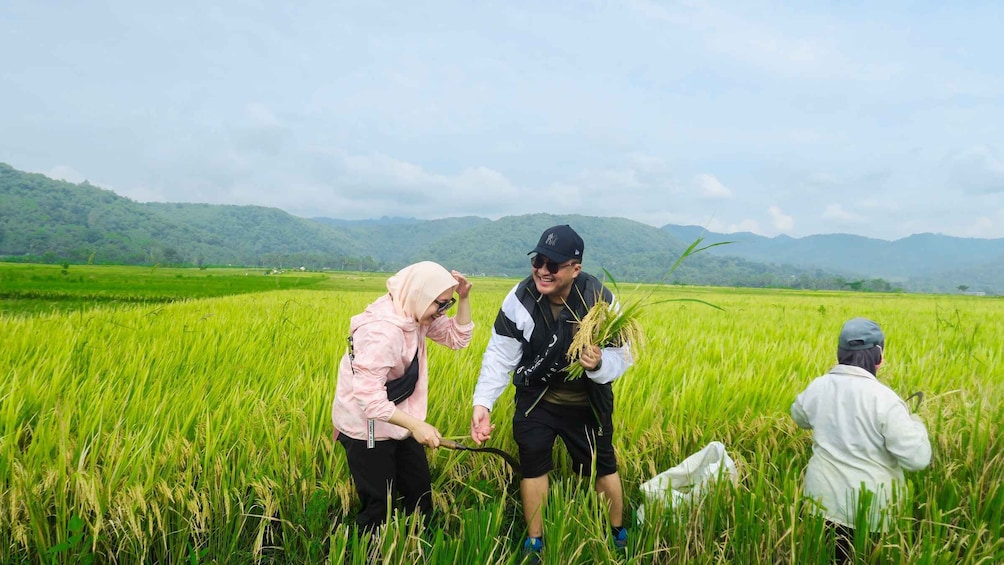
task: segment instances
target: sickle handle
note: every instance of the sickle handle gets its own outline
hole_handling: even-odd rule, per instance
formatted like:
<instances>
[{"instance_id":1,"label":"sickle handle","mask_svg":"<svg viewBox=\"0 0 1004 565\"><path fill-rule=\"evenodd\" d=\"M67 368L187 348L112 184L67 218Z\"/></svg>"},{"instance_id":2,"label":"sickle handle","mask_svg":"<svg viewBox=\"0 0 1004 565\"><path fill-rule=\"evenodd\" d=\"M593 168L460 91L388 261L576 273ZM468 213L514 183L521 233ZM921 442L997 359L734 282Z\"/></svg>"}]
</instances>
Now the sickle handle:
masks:
<instances>
[{"instance_id":1,"label":"sickle handle","mask_svg":"<svg viewBox=\"0 0 1004 565\"><path fill-rule=\"evenodd\" d=\"M457 450L466 450L470 448L453 440L446 438L440 438L440 446L450 449Z\"/></svg>"}]
</instances>

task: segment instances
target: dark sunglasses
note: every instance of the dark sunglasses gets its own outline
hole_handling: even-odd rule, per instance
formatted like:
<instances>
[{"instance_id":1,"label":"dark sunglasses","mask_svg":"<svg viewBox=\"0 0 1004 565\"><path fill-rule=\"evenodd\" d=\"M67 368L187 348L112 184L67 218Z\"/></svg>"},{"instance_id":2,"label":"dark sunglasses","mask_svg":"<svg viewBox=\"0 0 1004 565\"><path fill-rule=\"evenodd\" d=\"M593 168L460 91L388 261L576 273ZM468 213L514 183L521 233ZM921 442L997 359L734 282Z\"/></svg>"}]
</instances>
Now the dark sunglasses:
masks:
<instances>
[{"instance_id":1,"label":"dark sunglasses","mask_svg":"<svg viewBox=\"0 0 1004 565\"><path fill-rule=\"evenodd\" d=\"M556 263L549 260L544 255L536 254L531 260L531 264L533 268L538 269L545 267L550 274L556 274L562 269L573 264L571 260L565 263Z\"/></svg>"},{"instance_id":2,"label":"dark sunglasses","mask_svg":"<svg viewBox=\"0 0 1004 565\"><path fill-rule=\"evenodd\" d=\"M449 310L456 302L456 297L451 297L450 299L445 301L433 300L433 301L437 306L436 314L442 314Z\"/></svg>"}]
</instances>

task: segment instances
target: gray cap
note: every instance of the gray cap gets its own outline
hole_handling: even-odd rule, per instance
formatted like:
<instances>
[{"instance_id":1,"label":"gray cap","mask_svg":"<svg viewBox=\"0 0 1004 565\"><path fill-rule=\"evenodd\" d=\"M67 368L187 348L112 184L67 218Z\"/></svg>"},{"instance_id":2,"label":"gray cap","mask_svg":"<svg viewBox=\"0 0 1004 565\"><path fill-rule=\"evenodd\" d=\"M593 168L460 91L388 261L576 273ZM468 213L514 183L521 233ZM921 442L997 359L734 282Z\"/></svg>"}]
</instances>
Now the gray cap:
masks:
<instances>
[{"instance_id":1,"label":"gray cap","mask_svg":"<svg viewBox=\"0 0 1004 565\"><path fill-rule=\"evenodd\" d=\"M846 322L843 326L839 336L839 347L848 350L864 350L869 349L877 345L881 346L884 345L884 335L878 324L871 320L861 317L857 317Z\"/></svg>"}]
</instances>

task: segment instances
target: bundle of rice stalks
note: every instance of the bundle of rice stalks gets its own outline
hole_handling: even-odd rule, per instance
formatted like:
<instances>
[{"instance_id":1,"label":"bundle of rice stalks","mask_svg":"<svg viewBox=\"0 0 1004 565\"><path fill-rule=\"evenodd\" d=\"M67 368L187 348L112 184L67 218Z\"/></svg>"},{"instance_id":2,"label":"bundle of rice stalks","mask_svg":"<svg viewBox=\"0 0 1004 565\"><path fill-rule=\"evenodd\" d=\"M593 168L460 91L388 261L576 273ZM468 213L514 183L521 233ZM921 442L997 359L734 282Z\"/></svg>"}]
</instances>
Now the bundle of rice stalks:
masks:
<instances>
[{"instance_id":1,"label":"bundle of rice stalks","mask_svg":"<svg viewBox=\"0 0 1004 565\"><path fill-rule=\"evenodd\" d=\"M638 319L644 306L642 300L631 300L623 305L609 303L599 299L585 316L580 320L578 330L569 347L567 355L570 364L566 370L569 381L583 376L585 370L579 361L582 353L589 347L595 344L604 347L629 347L632 357L636 357L644 343L644 332Z\"/></svg>"},{"instance_id":2,"label":"bundle of rice stalks","mask_svg":"<svg viewBox=\"0 0 1004 565\"><path fill-rule=\"evenodd\" d=\"M675 262L657 285L641 296L630 297L621 304L612 304L602 300L597 300L584 317L578 320L579 327L566 355L570 363L566 370L568 380L573 380L583 377L585 370L579 360L583 352L592 345L603 347L628 347L633 358L637 358L644 344L644 331L638 319L646 307L665 302L687 301L701 303L720 310L718 306L699 299L683 298L653 301L652 296L656 288L665 282L687 257L715 246L728 244L732 242L721 242L699 247L704 237L698 237ZM605 279L610 280L616 294L620 294L616 281L607 270L603 269Z\"/></svg>"}]
</instances>

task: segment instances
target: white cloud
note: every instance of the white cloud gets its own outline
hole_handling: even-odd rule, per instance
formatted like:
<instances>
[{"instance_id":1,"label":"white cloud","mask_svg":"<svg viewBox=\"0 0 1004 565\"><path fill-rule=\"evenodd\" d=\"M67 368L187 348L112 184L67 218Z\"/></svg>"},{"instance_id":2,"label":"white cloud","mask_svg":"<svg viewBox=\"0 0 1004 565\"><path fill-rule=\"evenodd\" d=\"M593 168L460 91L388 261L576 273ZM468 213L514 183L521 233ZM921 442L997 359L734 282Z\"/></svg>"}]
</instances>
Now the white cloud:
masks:
<instances>
[{"instance_id":1,"label":"white cloud","mask_svg":"<svg viewBox=\"0 0 1004 565\"><path fill-rule=\"evenodd\" d=\"M898 200L894 200L886 198L875 198L867 197L860 200L857 204L860 208L868 210L873 210L886 213L892 213L900 211L903 209L903 204Z\"/></svg>"},{"instance_id":2,"label":"white cloud","mask_svg":"<svg viewBox=\"0 0 1004 565\"><path fill-rule=\"evenodd\" d=\"M641 154L635 154L630 156L631 167L638 172L648 174L669 174L669 167L665 160L656 156Z\"/></svg>"},{"instance_id":3,"label":"white cloud","mask_svg":"<svg viewBox=\"0 0 1004 565\"><path fill-rule=\"evenodd\" d=\"M136 186L126 190L115 190L110 187L101 186L104 188L108 188L121 195L139 202L176 202L178 198L168 198L160 191L144 186ZM232 204L236 202L221 202L227 204Z\"/></svg>"},{"instance_id":4,"label":"white cloud","mask_svg":"<svg viewBox=\"0 0 1004 565\"><path fill-rule=\"evenodd\" d=\"M632 0L631 7L643 16L694 33L698 43L710 50L768 72L794 78L886 80L899 69L888 60L861 55L857 60L849 59L847 53L853 53L857 43L850 27L827 15L802 12L802 16L787 11L784 18L778 18L777 14L743 13L740 8L723 9L713 4L704 2L686 2L667 5L648 0ZM825 29L827 33L810 33L805 29Z\"/></svg>"},{"instance_id":5,"label":"white cloud","mask_svg":"<svg viewBox=\"0 0 1004 565\"><path fill-rule=\"evenodd\" d=\"M776 229L782 232L790 232L794 227L794 221L793 217L785 214L783 212L777 205L772 205L768 208L768 212L772 218L774 226Z\"/></svg>"},{"instance_id":6,"label":"white cloud","mask_svg":"<svg viewBox=\"0 0 1004 565\"><path fill-rule=\"evenodd\" d=\"M687 194L670 177L664 162L657 158L640 158L636 155L626 155L626 165L601 169L587 169L574 174L569 178L560 178L543 187L528 186L522 202L511 202L506 205L515 213L531 213L540 211L540 195L546 195L549 206L553 209L559 208L565 213L628 218L655 226L682 222L686 215L679 213Z\"/></svg>"},{"instance_id":7,"label":"white cloud","mask_svg":"<svg viewBox=\"0 0 1004 565\"><path fill-rule=\"evenodd\" d=\"M724 185L714 176L709 174L702 173L695 176L694 182L699 189L702 197L712 199L727 199L732 198L733 194L731 190Z\"/></svg>"},{"instance_id":8,"label":"white cloud","mask_svg":"<svg viewBox=\"0 0 1004 565\"><path fill-rule=\"evenodd\" d=\"M806 180L807 183L813 186L831 187L840 184L842 181L835 175L829 172L815 172L810 174Z\"/></svg>"},{"instance_id":9,"label":"white cloud","mask_svg":"<svg viewBox=\"0 0 1004 565\"><path fill-rule=\"evenodd\" d=\"M1000 56L1004 34L993 33L1004 3L947 3L938 10L916 10L903 3L802 4L651 0L588 4L588 8L569 11L567 3L478 3L470 9L406 4L389 11L374 3L307 3L292 11L266 5L255 11L226 0L207 10L192 2L116 6L115 15L69 3L55 12L43 2L19 3L19 24L0 34L0 52L21 53L0 94L0 162L74 182L89 181L135 199L269 205L296 213L353 219L396 215L426 218L463 215L491 217L544 211L625 217L652 224L702 224L712 216L720 221L715 230L798 234L844 229L888 238L922 232L989 234L987 221L1004 225L994 211L1004 205L1004 69ZM338 148L320 156L316 147Z\"/></svg>"},{"instance_id":10,"label":"white cloud","mask_svg":"<svg viewBox=\"0 0 1004 565\"><path fill-rule=\"evenodd\" d=\"M583 171L579 176L580 180L585 184L598 188L604 191L616 189L633 189L641 187L642 183L639 179L636 170L630 169L614 169L592 170Z\"/></svg>"},{"instance_id":11,"label":"white cloud","mask_svg":"<svg viewBox=\"0 0 1004 565\"><path fill-rule=\"evenodd\" d=\"M519 187L514 185L500 172L484 166L479 166L472 168L465 169L458 174L451 177L446 177L445 184L450 190L449 196L465 202L477 203L484 200L486 195L490 195L492 201L502 200L517 196L520 191Z\"/></svg>"},{"instance_id":12,"label":"white cloud","mask_svg":"<svg viewBox=\"0 0 1004 565\"><path fill-rule=\"evenodd\" d=\"M952 157L951 162L949 181L953 186L966 192L978 194L1004 193L1004 162L992 147L980 145L970 148Z\"/></svg>"},{"instance_id":13,"label":"white cloud","mask_svg":"<svg viewBox=\"0 0 1004 565\"><path fill-rule=\"evenodd\" d=\"M316 205L299 202L295 208L314 215L323 214L350 219L383 215L413 216L423 218L468 215L496 218L506 215L536 213L546 210L554 213L622 217L656 226L679 222L694 215L685 211L696 198L692 191L685 191L669 177L665 163L656 157L627 154L615 167L586 169L539 183L515 183L499 170L485 166L476 166L449 173L431 170L424 165L383 153L353 154L340 147L315 147L313 162L307 168L312 174L308 189L303 186L299 194L290 186L283 190L284 197L317 201Z\"/></svg>"},{"instance_id":14,"label":"white cloud","mask_svg":"<svg viewBox=\"0 0 1004 565\"><path fill-rule=\"evenodd\" d=\"M1001 231L998 227L1000 223L993 220L989 217L983 216L975 219L969 224L961 228L960 233L961 237L989 238L1000 237Z\"/></svg>"},{"instance_id":15,"label":"white cloud","mask_svg":"<svg viewBox=\"0 0 1004 565\"><path fill-rule=\"evenodd\" d=\"M864 217L860 215L851 213L847 211L839 204L829 204L826 207L822 215L824 218L841 222L850 223L859 223L865 221Z\"/></svg>"},{"instance_id":16,"label":"white cloud","mask_svg":"<svg viewBox=\"0 0 1004 565\"><path fill-rule=\"evenodd\" d=\"M565 203L574 202L578 202L582 200L582 187L574 183L566 182L556 182L549 186L546 191L550 199L556 202L561 202Z\"/></svg>"},{"instance_id":17,"label":"white cloud","mask_svg":"<svg viewBox=\"0 0 1004 565\"><path fill-rule=\"evenodd\" d=\"M268 106L258 102L249 102L245 107L245 112L253 125L261 127L280 127L283 125Z\"/></svg>"},{"instance_id":18,"label":"white cloud","mask_svg":"<svg viewBox=\"0 0 1004 565\"><path fill-rule=\"evenodd\" d=\"M763 234L757 221L750 219L744 219L736 224L730 224L727 233L745 232L749 232L757 234Z\"/></svg>"},{"instance_id":19,"label":"white cloud","mask_svg":"<svg viewBox=\"0 0 1004 565\"><path fill-rule=\"evenodd\" d=\"M387 183L401 187L410 187L431 185L440 183L436 176L427 172L420 166L382 154L377 153L366 155L345 155L342 160L346 173L363 181Z\"/></svg>"},{"instance_id":20,"label":"white cloud","mask_svg":"<svg viewBox=\"0 0 1004 565\"><path fill-rule=\"evenodd\" d=\"M728 234L740 232L748 232L763 235L758 222L752 219L747 218L735 223L729 223L714 219L710 220L705 227L708 231Z\"/></svg>"},{"instance_id":21,"label":"white cloud","mask_svg":"<svg viewBox=\"0 0 1004 565\"><path fill-rule=\"evenodd\" d=\"M999 207L995 209L983 210L981 214L966 219L962 221L953 222L956 228L950 230L952 234L962 237L985 238L1000 238L1004 237L1004 208Z\"/></svg>"},{"instance_id":22,"label":"white cloud","mask_svg":"<svg viewBox=\"0 0 1004 565\"><path fill-rule=\"evenodd\" d=\"M60 180L76 184L83 182L86 178L83 174L69 166L59 165L48 171L41 173L50 178Z\"/></svg>"},{"instance_id":23,"label":"white cloud","mask_svg":"<svg viewBox=\"0 0 1004 565\"><path fill-rule=\"evenodd\" d=\"M509 212L506 208L514 203L532 201L534 195L528 189L514 185L502 172L483 166L474 166L449 174L429 171L420 165L383 154L351 155L335 150L333 169L326 170L317 182L337 193L340 199L353 203L352 208L379 210L381 215L413 216L426 218L473 214L495 218ZM333 205L325 201L322 205L327 210ZM394 207L396 211L388 212L387 207Z\"/></svg>"}]
</instances>

